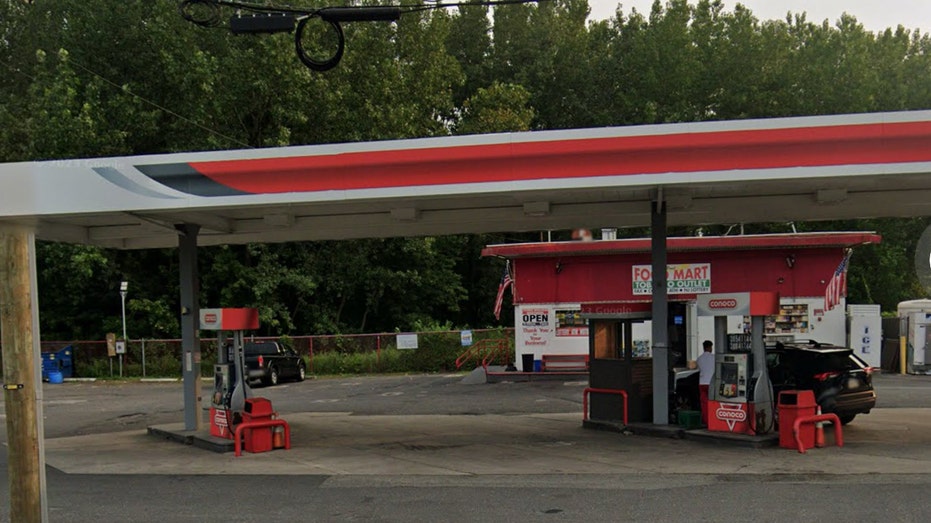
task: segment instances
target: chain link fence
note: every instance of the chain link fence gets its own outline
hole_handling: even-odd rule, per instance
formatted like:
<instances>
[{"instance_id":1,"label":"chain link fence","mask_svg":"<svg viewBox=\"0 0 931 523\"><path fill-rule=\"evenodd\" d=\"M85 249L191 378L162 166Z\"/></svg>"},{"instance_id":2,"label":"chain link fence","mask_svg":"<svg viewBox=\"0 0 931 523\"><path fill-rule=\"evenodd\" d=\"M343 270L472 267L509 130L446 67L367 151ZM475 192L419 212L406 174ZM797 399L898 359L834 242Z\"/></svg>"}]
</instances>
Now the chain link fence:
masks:
<instances>
[{"instance_id":1,"label":"chain link fence","mask_svg":"<svg viewBox=\"0 0 931 523\"><path fill-rule=\"evenodd\" d=\"M310 374L351 374L395 372L439 372L456 370L455 361L468 347L463 345L463 330L408 333L417 335L418 349L397 349L397 333L266 337L246 337L246 341L276 341L303 356ZM124 355L109 356L107 341L42 341L41 348L43 353L60 351L68 346L72 347L73 376L93 378L122 377L176 378L181 376L182 343L180 339L142 339L127 341ZM217 356L217 338L200 338L202 376L212 376ZM471 343L477 343L486 339L504 339L513 345L514 333L513 328L471 330Z\"/></svg>"}]
</instances>

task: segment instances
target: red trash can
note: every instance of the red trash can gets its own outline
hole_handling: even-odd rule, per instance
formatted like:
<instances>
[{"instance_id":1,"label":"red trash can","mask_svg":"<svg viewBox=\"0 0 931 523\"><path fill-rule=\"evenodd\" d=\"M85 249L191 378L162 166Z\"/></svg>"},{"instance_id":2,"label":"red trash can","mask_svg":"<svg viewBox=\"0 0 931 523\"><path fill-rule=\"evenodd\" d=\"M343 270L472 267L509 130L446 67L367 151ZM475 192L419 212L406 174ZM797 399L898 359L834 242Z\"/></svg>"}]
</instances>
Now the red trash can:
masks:
<instances>
[{"instance_id":1,"label":"red trash can","mask_svg":"<svg viewBox=\"0 0 931 523\"><path fill-rule=\"evenodd\" d=\"M798 446L793 431L794 423L799 417L816 415L817 405L813 392L809 390L792 390L780 392L777 406L779 429L779 447L798 450ZM815 428L812 423L801 425L799 434L802 445L805 450L815 447Z\"/></svg>"}]
</instances>

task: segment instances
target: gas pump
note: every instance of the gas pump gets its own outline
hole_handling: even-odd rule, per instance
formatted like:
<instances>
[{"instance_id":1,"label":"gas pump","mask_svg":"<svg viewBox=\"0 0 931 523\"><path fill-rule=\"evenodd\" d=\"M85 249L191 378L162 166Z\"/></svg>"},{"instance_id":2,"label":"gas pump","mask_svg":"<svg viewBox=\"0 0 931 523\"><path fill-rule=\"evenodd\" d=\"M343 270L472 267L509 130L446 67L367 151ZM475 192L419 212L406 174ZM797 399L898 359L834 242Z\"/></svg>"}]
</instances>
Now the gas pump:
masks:
<instances>
[{"instance_id":1,"label":"gas pump","mask_svg":"<svg viewBox=\"0 0 931 523\"><path fill-rule=\"evenodd\" d=\"M244 356L244 331L259 328L257 309L228 309L200 309L200 329L217 331L218 349L218 362L214 367L214 390L211 397L210 420L210 433L214 436L233 440L233 430L241 421L247 398L252 397L252 392L247 383Z\"/></svg>"},{"instance_id":2,"label":"gas pump","mask_svg":"<svg viewBox=\"0 0 931 523\"><path fill-rule=\"evenodd\" d=\"M708 414L708 430L715 431L741 433L753 435L769 432L773 426L774 397L766 366L765 346L763 341L764 317L778 312L778 294L769 292L735 293L701 295L697 300L698 316L715 316L715 369L709 389ZM727 334L727 317L732 315L751 316L751 330L749 339L744 335L730 340Z\"/></svg>"},{"instance_id":3,"label":"gas pump","mask_svg":"<svg viewBox=\"0 0 931 523\"><path fill-rule=\"evenodd\" d=\"M729 401L744 403L748 401L747 391L749 386L752 367L752 354L733 354L723 353L715 355L715 371L713 381L714 386L709 388L709 394L711 398Z\"/></svg>"}]
</instances>

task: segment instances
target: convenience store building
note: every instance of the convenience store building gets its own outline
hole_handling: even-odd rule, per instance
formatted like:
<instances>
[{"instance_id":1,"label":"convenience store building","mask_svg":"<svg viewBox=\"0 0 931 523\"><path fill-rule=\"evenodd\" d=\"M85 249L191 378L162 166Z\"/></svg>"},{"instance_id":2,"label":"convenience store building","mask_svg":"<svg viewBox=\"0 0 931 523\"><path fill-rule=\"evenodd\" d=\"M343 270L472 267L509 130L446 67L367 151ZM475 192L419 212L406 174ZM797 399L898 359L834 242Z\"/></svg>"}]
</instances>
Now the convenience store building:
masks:
<instances>
[{"instance_id":1,"label":"convenience store building","mask_svg":"<svg viewBox=\"0 0 931 523\"><path fill-rule=\"evenodd\" d=\"M881 242L880 235L864 232L817 233L669 238L667 279L669 298L669 347L674 365L698 358L702 340L714 338L713 317L699 317L695 302L697 295L766 291L778 293L780 301L779 315L766 317L764 334L772 340L812 340L841 345L847 344L846 300L826 311L824 297L827 284L845 255L845 249ZM483 250L483 256L495 256L511 260L513 306L515 321L515 358L519 365L526 353L538 361L544 355L589 354L589 331L587 317L615 313L642 320L633 324L633 356L650 358L651 344L651 264L649 239L608 240L490 245ZM727 333L743 333L749 329L749 317L729 316Z\"/></svg>"}]
</instances>

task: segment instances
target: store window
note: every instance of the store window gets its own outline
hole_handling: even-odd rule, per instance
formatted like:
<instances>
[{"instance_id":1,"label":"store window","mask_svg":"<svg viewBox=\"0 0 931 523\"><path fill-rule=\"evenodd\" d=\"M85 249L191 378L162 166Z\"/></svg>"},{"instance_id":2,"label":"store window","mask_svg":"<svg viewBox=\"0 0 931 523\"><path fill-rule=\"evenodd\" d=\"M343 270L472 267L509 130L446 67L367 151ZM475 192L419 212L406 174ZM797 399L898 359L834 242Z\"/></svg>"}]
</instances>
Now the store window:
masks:
<instances>
[{"instance_id":1,"label":"store window","mask_svg":"<svg viewBox=\"0 0 931 523\"><path fill-rule=\"evenodd\" d=\"M556 330L555 335L559 337L585 337L589 336L588 320L582 318L580 309L572 310L555 310L556 322Z\"/></svg>"},{"instance_id":2,"label":"store window","mask_svg":"<svg viewBox=\"0 0 931 523\"><path fill-rule=\"evenodd\" d=\"M624 360L628 358L634 359L650 357L650 348L648 340L633 340L633 332L634 324L639 322L628 320L591 320L591 326L593 333L593 357L597 359L605 359Z\"/></svg>"},{"instance_id":3,"label":"store window","mask_svg":"<svg viewBox=\"0 0 931 523\"><path fill-rule=\"evenodd\" d=\"M618 332L618 322L607 320L594 320L592 327L594 330L593 345L594 343L594 358L599 359L618 359L623 356L623 351L620 350Z\"/></svg>"},{"instance_id":4,"label":"store window","mask_svg":"<svg viewBox=\"0 0 931 523\"><path fill-rule=\"evenodd\" d=\"M781 304L777 315L767 316L764 321L764 334L785 334L808 333L810 328L809 311L808 304ZM746 331L749 331L750 321L750 317L745 316L743 320Z\"/></svg>"}]
</instances>

